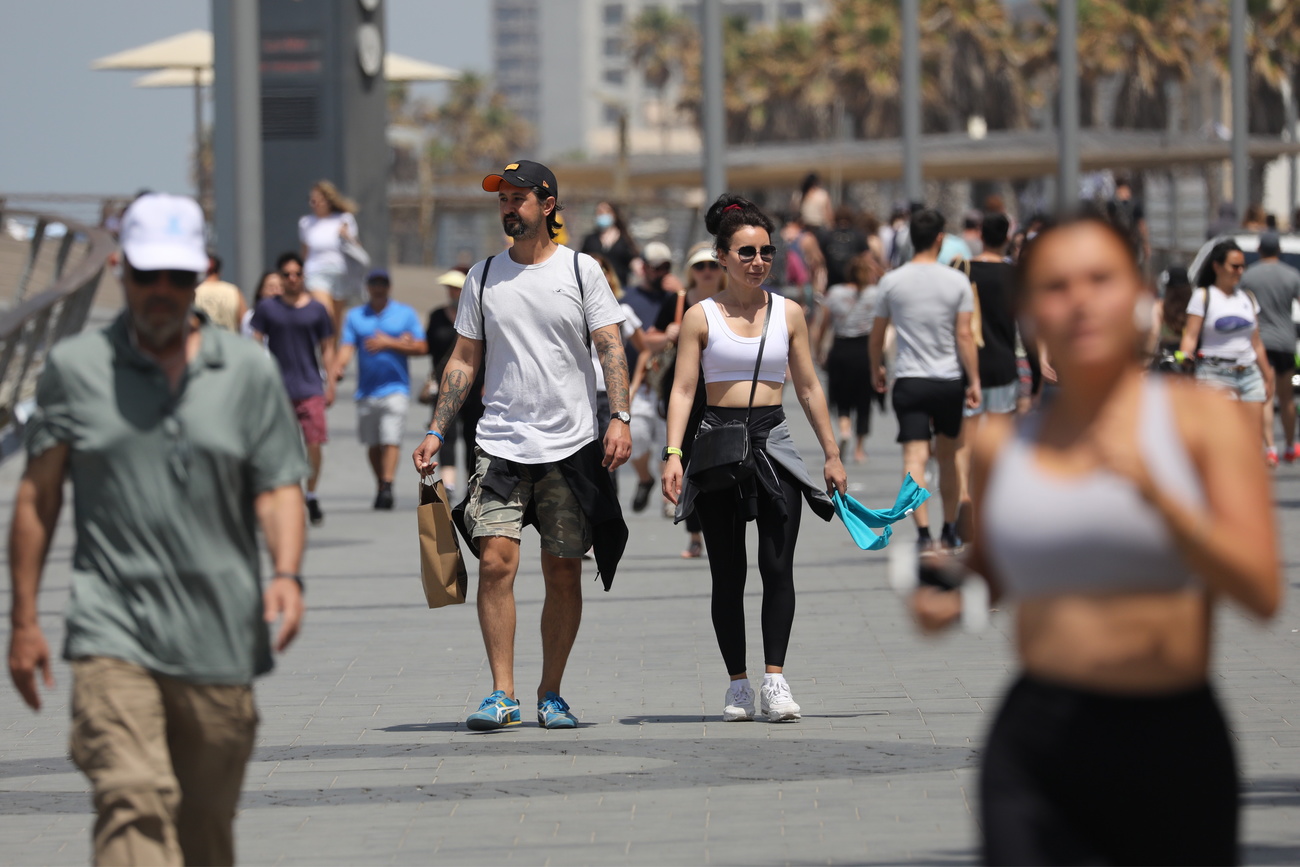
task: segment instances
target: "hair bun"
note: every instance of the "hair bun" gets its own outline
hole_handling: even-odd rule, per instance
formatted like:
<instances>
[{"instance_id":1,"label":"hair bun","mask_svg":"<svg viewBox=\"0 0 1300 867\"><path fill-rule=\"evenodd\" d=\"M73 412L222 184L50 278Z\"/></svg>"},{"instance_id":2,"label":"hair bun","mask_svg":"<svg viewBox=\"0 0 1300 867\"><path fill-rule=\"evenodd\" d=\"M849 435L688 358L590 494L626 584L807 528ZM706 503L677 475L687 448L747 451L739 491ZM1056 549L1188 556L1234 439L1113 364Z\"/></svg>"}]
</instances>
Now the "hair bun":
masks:
<instances>
[{"instance_id":1,"label":"hair bun","mask_svg":"<svg viewBox=\"0 0 1300 867\"><path fill-rule=\"evenodd\" d=\"M712 235L716 236L721 228L722 219L724 214L729 212L733 208L738 208L743 212L755 206L745 198L734 194L724 193L712 204L706 214L705 220L706 230Z\"/></svg>"}]
</instances>

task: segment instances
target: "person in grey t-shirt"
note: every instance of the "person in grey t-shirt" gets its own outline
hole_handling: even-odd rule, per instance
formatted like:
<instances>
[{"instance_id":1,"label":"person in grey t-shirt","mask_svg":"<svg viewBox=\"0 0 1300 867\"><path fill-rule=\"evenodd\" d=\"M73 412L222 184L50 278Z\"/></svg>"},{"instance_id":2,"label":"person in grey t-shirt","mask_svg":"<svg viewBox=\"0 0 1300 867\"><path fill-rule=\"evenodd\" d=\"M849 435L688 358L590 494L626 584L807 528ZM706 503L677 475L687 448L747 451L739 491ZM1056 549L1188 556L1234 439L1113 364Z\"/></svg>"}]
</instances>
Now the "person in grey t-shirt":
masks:
<instances>
[{"instance_id":1,"label":"person in grey t-shirt","mask_svg":"<svg viewBox=\"0 0 1300 867\"><path fill-rule=\"evenodd\" d=\"M918 481L923 479L932 441L936 437L944 520L940 543L947 550L962 548L956 525L964 484L957 466L964 405L974 410L982 401L976 345L971 323L975 297L968 277L960 271L937 262L943 240L944 216L929 208L914 214L908 232L917 252L911 262L884 276L879 283L880 293L870 343L870 355L876 391L885 391L886 373L882 360L886 329L892 324L896 330L898 346L892 402L899 424L898 442L903 446L904 471ZM913 513L919 531L918 546L923 553L934 548L924 504Z\"/></svg>"},{"instance_id":2,"label":"person in grey t-shirt","mask_svg":"<svg viewBox=\"0 0 1300 867\"><path fill-rule=\"evenodd\" d=\"M1260 259L1247 270L1241 280L1241 287L1254 295L1260 307L1258 322L1260 336L1276 378L1276 394L1280 404L1286 448L1282 456L1288 464L1294 462L1300 454L1296 446L1296 416L1292 378L1296 369L1296 329L1292 319L1292 304L1300 298L1300 271L1281 261L1280 239L1276 233L1268 232L1260 236L1259 249ZM1272 431L1271 404L1266 402L1265 410L1267 430Z\"/></svg>"}]
</instances>

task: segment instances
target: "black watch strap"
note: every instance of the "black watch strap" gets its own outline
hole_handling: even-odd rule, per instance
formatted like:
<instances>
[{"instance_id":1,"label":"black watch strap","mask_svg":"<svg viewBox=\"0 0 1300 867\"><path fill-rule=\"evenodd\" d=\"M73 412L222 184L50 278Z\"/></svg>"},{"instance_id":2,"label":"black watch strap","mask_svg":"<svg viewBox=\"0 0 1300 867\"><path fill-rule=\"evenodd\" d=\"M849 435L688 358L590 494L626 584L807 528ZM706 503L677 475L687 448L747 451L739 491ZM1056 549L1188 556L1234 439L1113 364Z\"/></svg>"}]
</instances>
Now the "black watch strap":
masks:
<instances>
[{"instance_id":1,"label":"black watch strap","mask_svg":"<svg viewBox=\"0 0 1300 867\"><path fill-rule=\"evenodd\" d=\"M288 578L294 580L298 585L300 590L305 590L305 586L301 574L285 572L286 571L277 571L272 575L273 579L278 578Z\"/></svg>"}]
</instances>

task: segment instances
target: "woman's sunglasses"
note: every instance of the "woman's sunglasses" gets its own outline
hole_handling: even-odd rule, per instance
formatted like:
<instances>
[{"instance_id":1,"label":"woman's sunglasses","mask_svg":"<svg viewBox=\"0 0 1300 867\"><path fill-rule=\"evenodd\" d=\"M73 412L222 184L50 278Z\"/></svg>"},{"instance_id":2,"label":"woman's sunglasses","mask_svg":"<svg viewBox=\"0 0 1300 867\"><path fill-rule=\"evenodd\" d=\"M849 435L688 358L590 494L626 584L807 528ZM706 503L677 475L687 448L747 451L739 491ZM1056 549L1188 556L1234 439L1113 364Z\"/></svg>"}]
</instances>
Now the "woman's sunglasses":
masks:
<instances>
[{"instance_id":1,"label":"woman's sunglasses","mask_svg":"<svg viewBox=\"0 0 1300 867\"><path fill-rule=\"evenodd\" d=\"M186 290L194 289L200 281L200 273L192 271L174 269L152 270L144 270L131 266L130 271L132 281L138 286L153 286L165 275L173 287Z\"/></svg>"},{"instance_id":2,"label":"woman's sunglasses","mask_svg":"<svg viewBox=\"0 0 1300 867\"><path fill-rule=\"evenodd\" d=\"M698 271L713 270L717 270L721 268L720 262L712 261L702 261L696 263L691 266L692 270Z\"/></svg>"},{"instance_id":3,"label":"woman's sunglasses","mask_svg":"<svg viewBox=\"0 0 1300 867\"><path fill-rule=\"evenodd\" d=\"M751 245L742 246L734 249L741 262L746 263L751 262L757 254L765 262L772 262L776 253L776 249L775 245L768 244L757 248Z\"/></svg>"}]
</instances>

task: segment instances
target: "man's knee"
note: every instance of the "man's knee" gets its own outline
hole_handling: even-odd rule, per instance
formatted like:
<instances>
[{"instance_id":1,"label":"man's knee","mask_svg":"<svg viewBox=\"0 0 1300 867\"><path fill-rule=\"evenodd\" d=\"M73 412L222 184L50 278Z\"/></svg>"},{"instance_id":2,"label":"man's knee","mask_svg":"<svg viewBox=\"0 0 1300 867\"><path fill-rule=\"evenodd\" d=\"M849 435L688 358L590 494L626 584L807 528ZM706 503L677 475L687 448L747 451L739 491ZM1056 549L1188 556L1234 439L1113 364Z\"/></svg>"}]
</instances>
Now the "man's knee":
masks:
<instances>
[{"instance_id":1,"label":"man's knee","mask_svg":"<svg viewBox=\"0 0 1300 867\"><path fill-rule=\"evenodd\" d=\"M499 587L512 585L517 571L519 559L519 541L512 538L501 536L480 537L480 583Z\"/></svg>"}]
</instances>

